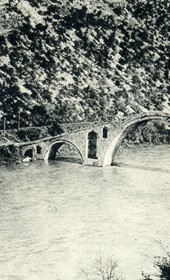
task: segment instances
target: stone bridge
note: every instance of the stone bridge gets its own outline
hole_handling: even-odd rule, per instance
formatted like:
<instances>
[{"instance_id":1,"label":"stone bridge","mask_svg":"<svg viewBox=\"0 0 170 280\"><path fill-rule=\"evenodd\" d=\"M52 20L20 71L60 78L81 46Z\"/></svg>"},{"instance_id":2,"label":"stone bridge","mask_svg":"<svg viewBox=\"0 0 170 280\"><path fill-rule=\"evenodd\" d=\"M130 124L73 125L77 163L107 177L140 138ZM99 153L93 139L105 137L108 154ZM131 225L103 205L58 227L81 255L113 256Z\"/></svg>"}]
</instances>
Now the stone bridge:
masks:
<instances>
[{"instance_id":1,"label":"stone bridge","mask_svg":"<svg viewBox=\"0 0 170 280\"><path fill-rule=\"evenodd\" d=\"M170 114L162 113L158 112L154 112L154 113L134 115L129 118L125 120L116 120L109 123L94 123L87 127L82 127L81 123L71 129L72 126L70 124L70 129L67 127L67 131L59 135L48 137L43 139L30 142L16 143L16 145L18 148L20 157L23 158L29 156L35 159L51 160L55 159L57 153L62 145L68 143L76 149L80 156L82 164L86 165L99 166L109 166L114 160L115 155L119 147L129 131L135 129L139 125L143 123L147 122L151 120L159 120L164 121L168 129L170 129Z\"/></svg>"}]
</instances>

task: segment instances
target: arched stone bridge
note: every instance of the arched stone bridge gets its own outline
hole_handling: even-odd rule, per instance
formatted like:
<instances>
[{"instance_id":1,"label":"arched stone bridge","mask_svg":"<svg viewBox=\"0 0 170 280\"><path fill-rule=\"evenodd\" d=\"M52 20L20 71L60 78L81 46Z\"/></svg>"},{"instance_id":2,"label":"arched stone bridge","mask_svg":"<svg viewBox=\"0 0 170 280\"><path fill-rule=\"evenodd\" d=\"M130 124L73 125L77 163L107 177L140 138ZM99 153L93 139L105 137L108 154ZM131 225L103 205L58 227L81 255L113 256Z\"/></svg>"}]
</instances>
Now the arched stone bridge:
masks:
<instances>
[{"instance_id":1,"label":"arched stone bridge","mask_svg":"<svg viewBox=\"0 0 170 280\"><path fill-rule=\"evenodd\" d=\"M121 143L131 129L135 129L139 125L145 122L152 120L159 120L164 121L168 129L170 129L170 114L167 114L158 112L154 112L154 113L134 115L129 118L125 120L118 120L114 122L108 123L95 123L87 127L81 127L81 123L71 131L69 129L65 132L59 135L48 137L40 140L24 143L17 143L16 145L18 146L20 157L23 158L23 157L31 154L33 158L46 160L51 159L55 159L56 155L60 148L63 144L67 143L71 145L76 148L79 153L81 158L82 164L86 165L99 166L109 166L114 160L115 155Z\"/></svg>"}]
</instances>

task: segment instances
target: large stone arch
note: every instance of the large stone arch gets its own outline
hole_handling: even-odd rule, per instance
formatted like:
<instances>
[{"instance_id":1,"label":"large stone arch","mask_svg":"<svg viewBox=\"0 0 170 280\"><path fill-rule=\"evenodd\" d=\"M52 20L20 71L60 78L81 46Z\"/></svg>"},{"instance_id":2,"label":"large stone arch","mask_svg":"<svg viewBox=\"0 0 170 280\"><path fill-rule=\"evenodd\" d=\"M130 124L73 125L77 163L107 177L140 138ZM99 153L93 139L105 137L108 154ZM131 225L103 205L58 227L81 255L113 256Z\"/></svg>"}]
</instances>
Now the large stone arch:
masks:
<instances>
[{"instance_id":1,"label":"large stone arch","mask_svg":"<svg viewBox=\"0 0 170 280\"><path fill-rule=\"evenodd\" d=\"M67 144L71 145L72 146L77 150L79 154L81 159L81 163L84 164L84 159L81 152L80 153L80 149L72 142L64 139L60 140L62 139L58 140L56 140L48 145L48 146L44 154L44 160L47 160L54 159L55 156L57 152L60 148L62 145Z\"/></svg>"},{"instance_id":2,"label":"large stone arch","mask_svg":"<svg viewBox=\"0 0 170 280\"><path fill-rule=\"evenodd\" d=\"M104 155L102 166L107 166L111 165L112 161L113 161L116 154L123 140L126 136L127 134L130 130L135 128L141 124L147 122L151 120L161 120L165 121L170 119L170 115L164 114L154 114L152 115L146 115L132 119L132 120L124 124L119 130L108 147Z\"/></svg>"}]
</instances>

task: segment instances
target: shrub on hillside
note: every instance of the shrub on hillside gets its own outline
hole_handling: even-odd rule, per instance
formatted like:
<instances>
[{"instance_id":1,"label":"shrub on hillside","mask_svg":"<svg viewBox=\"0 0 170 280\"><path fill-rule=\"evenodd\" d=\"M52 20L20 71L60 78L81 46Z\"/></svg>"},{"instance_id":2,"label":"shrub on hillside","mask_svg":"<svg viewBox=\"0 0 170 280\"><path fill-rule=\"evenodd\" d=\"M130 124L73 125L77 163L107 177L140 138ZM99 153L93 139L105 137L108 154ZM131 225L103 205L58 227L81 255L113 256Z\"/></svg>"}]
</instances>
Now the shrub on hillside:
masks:
<instances>
[{"instance_id":1,"label":"shrub on hillside","mask_svg":"<svg viewBox=\"0 0 170 280\"><path fill-rule=\"evenodd\" d=\"M163 257L157 257L154 265L156 267L159 269L159 275L157 277L158 279L163 280L170 280L170 253L167 253L167 256ZM149 275L143 273L143 280L153 280L153 279L152 275L147 274ZM154 278L155 280L155 277Z\"/></svg>"}]
</instances>

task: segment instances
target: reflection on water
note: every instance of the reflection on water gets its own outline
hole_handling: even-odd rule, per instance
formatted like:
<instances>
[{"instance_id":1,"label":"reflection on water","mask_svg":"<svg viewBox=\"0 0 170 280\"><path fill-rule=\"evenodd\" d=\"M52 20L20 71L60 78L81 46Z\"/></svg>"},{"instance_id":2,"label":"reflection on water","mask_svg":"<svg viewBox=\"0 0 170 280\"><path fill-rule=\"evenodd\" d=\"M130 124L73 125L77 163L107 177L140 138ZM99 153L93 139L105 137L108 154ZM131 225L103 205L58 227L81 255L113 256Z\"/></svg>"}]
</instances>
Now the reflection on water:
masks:
<instances>
[{"instance_id":1,"label":"reflection on water","mask_svg":"<svg viewBox=\"0 0 170 280\"><path fill-rule=\"evenodd\" d=\"M140 279L141 270L152 272L154 256L164 254L160 242L169 242L170 228L170 166L169 162L170 152L170 145L147 148L140 148L122 152L117 155L116 161L121 163L121 167L112 167L104 168L83 166L78 164L66 162L51 162L47 164L43 162L30 163L6 168L1 166L0 192L0 279L11 280L9 279L22 280L28 279L35 280L75 279L81 268L90 267L91 263L98 256L108 257L112 255L118 260L120 268L126 279Z\"/></svg>"}]
</instances>

